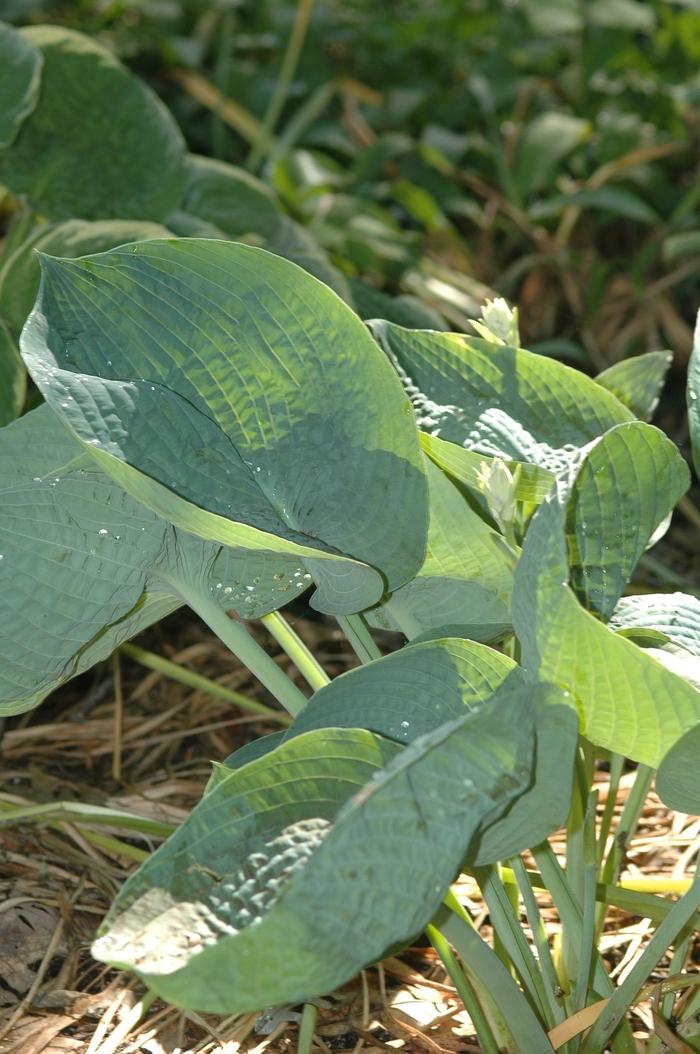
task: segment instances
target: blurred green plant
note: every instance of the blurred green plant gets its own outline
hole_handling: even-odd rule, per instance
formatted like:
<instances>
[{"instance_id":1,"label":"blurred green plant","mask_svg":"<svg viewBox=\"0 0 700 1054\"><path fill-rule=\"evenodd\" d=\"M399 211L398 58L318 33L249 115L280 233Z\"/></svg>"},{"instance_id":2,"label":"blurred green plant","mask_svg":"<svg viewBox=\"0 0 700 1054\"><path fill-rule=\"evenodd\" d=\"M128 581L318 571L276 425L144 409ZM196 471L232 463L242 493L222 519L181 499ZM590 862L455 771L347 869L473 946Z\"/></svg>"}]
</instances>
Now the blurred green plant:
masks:
<instances>
[{"instance_id":1,"label":"blurred green plant","mask_svg":"<svg viewBox=\"0 0 700 1054\"><path fill-rule=\"evenodd\" d=\"M632 353L669 345L688 357L700 254L700 185L698 174L700 7L696 2L660 0L523 0L488 4L481 0L389 0L380 6L363 0L263 2L259 0L121 0L108 4L79 0L58 6L17 2L9 8L17 20L50 17L93 34L137 68L167 100L193 151L245 166L272 187L288 216L305 227L347 277L379 291L415 295L455 329L465 330L491 288L519 302L523 337L537 350L602 369Z\"/></svg>"}]
</instances>

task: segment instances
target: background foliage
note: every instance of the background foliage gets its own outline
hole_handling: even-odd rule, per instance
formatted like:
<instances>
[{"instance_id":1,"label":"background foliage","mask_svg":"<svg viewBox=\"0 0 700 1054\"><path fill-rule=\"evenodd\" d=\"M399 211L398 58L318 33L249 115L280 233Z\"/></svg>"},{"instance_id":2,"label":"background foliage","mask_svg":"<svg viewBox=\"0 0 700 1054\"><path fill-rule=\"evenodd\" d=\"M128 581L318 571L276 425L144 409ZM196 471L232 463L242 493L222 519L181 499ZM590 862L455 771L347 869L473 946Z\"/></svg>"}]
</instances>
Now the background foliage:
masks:
<instances>
[{"instance_id":1,"label":"background foliage","mask_svg":"<svg viewBox=\"0 0 700 1054\"><path fill-rule=\"evenodd\" d=\"M3 16L20 24L48 20L92 34L146 79L168 103L192 150L242 166L264 179L284 213L305 227L350 280L361 313L378 314L375 290L416 295L441 314L449 328L465 328L486 285L518 302L525 345L599 370L631 353L669 346L683 357L689 355L700 249L700 184L698 180L699 10L696 2L657 0L484 2L480 0L392 0L378 6L362 0L301 0L298 4L257 0L158 0L56 3L9 0ZM280 94L279 75L290 38L303 45Z\"/></svg>"}]
</instances>

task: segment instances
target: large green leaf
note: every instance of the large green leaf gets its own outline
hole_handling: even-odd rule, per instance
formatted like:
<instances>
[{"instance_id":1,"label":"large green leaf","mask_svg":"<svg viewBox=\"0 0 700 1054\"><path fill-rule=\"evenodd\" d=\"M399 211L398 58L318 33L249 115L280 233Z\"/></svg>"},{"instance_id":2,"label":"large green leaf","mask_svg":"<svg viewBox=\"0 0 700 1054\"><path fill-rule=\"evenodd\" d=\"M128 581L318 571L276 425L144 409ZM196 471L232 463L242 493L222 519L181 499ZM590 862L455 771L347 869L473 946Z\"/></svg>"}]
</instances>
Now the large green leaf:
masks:
<instances>
[{"instance_id":1,"label":"large green leaf","mask_svg":"<svg viewBox=\"0 0 700 1054\"><path fill-rule=\"evenodd\" d=\"M0 431L0 638L4 642L0 670L0 714L17 713L37 705L52 689L109 655L117 645L182 604L184 596L201 596L242 616L253 617L282 606L306 584L303 565L272 552L255 554L245 550L224 549L175 529L132 498L103 473L84 447L64 428L46 405Z\"/></svg>"},{"instance_id":2,"label":"large green leaf","mask_svg":"<svg viewBox=\"0 0 700 1054\"><path fill-rule=\"evenodd\" d=\"M24 403L26 391L26 372L15 343L7 327L0 317L0 427L7 424L18 416Z\"/></svg>"},{"instance_id":3,"label":"large green leaf","mask_svg":"<svg viewBox=\"0 0 700 1054\"><path fill-rule=\"evenodd\" d=\"M687 397L688 419L692 449L693 462L696 473L700 475L700 310L697 316L695 327L692 352L688 366L687 381Z\"/></svg>"},{"instance_id":4,"label":"large green leaf","mask_svg":"<svg viewBox=\"0 0 700 1054\"><path fill-rule=\"evenodd\" d=\"M498 699L497 690L507 684L509 690L520 690L526 682L525 674L510 658L484 645L465 640L447 639L411 645L393 654L338 677L314 696L283 737L287 739L314 729L324 727L362 727L399 742L410 743L418 737L463 714L465 707L474 709ZM539 686L530 694L523 692L521 704L532 712L537 724L537 746L532 785L523 793L503 817L488 825L478 838L478 848L470 853L469 863L473 866L496 862L539 843L566 820L574 758L578 736L578 721L575 712L561 704L560 692L550 686ZM245 760L234 754L236 765Z\"/></svg>"},{"instance_id":5,"label":"large green leaf","mask_svg":"<svg viewBox=\"0 0 700 1054\"><path fill-rule=\"evenodd\" d=\"M40 273L37 251L66 258L73 258L106 250L118 245L137 240L166 237L171 233L160 224L136 221L108 220L100 221L69 220L58 223L38 226L4 261L0 270L0 315L13 331L19 333L33 305L39 287Z\"/></svg>"},{"instance_id":6,"label":"large green leaf","mask_svg":"<svg viewBox=\"0 0 700 1054\"><path fill-rule=\"evenodd\" d=\"M505 541L469 504L457 488L435 464L427 460L426 464L429 487L430 509L427 553L423 565L412 580L392 594L389 602L373 612L371 617L378 625L392 627L396 624L411 638L444 626L461 627L460 633L478 640L495 640L510 630L510 600L516 556Z\"/></svg>"},{"instance_id":7,"label":"large green leaf","mask_svg":"<svg viewBox=\"0 0 700 1054\"><path fill-rule=\"evenodd\" d=\"M31 115L25 119L11 146L0 154L0 180L16 194L22 194L49 219L80 217L90 219L108 218L161 219L177 204L182 190L183 137L170 114L155 94L120 64L111 53L88 37L68 29L46 25L21 30L23 39L41 52L44 62L39 100Z\"/></svg>"},{"instance_id":8,"label":"large green leaf","mask_svg":"<svg viewBox=\"0 0 700 1054\"><path fill-rule=\"evenodd\" d=\"M35 107L39 94L41 78L42 58L40 51L18 31L6 24L0 22L0 150L10 145L22 124Z\"/></svg>"},{"instance_id":9,"label":"large green leaf","mask_svg":"<svg viewBox=\"0 0 700 1054\"><path fill-rule=\"evenodd\" d=\"M614 394L639 418L646 421L651 419L658 404L660 395L673 357L671 352L659 351L647 353L623 360L606 369L596 377L596 381Z\"/></svg>"},{"instance_id":10,"label":"large green leaf","mask_svg":"<svg viewBox=\"0 0 700 1054\"><path fill-rule=\"evenodd\" d=\"M372 322L372 331L394 361L414 406L420 429L437 437L486 455L497 455L509 460L530 462L554 472L562 471L578 454L579 449L615 425L633 419L631 412L595 381L557 361L530 352L458 334L406 330L386 322Z\"/></svg>"},{"instance_id":11,"label":"large green leaf","mask_svg":"<svg viewBox=\"0 0 700 1054\"><path fill-rule=\"evenodd\" d=\"M246 235L254 235L262 239L265 248L294 262L335 290L345 301L352 303L352 297L347 281L340 271L331 265L324 251L309 232L280 211L268 186L244 170L224 162L188 154L185 167L186 181L181 209L217 228L230 238L239 239Z\"/></svg>"},{"instance_id":12,"label":"large green leaf","mask_svg":"<svg viewBox=\"0 0 700 1054\"><path fill-rule=\"evenodd\" d=\"M663 523L688 487L689 477L687 466L674 444L658 430L647 424L618 425L592 446L579 468L567 506L566 525L571 586L584 605L607 621L656 528Z\"/></svg>"},{"instance_id":13,"label":"large green leaf","mask_svg":"<svg viewBox=\"0 0 700 1054\"><path fill-rule=\"evenodd\" d=\"M594 743L655 767L674 743L700 719L700 694L631 642L612 631L581 606L569 586L566 533L568 487L559 481L533 518L516 571L513 599L513 624L521 645L523 666L534 676L556 684L568 692L570 703L578 709L583 733ZM598 444L617 444L621 439L637 450L633 438L643 432L652 448L669 442L653 427L638 422L614 430ZM602 534L602 546L609 545L602 560L609 572L619 576L616 565L625 561L625 553L617 548L614 522L612 532ZM632 495L631 509L644 507L645 494ZM628 477L623 483L633 490L636 476Z\"/></svg>"},{"instance_id":14,"label":"large green leaf","mask_svg":"<svg viewBox=\"0 0 700 1054\"><path fill-rule=\"evenodd\" d=\"M23 356L45 398L119 484L159 514L184 529L222 544L303 558L317 581L316 606L336 613L363 609L377 602L383 593L411 579L423 561L427 528L427 488L418 439L410 409L395 374L354 312L326 287L294 265L263 250L234 243L183 239L140 243L74 261L43 260L44 275L37 305L23 333Z\"/></svg>"},{"instance_id":15,"label":"large green leaf","mask_svg":"<svg viewBox=\"0 0 700 1054\"><path fill-rule=\"evenodd\" d=\"M497 817L530 780L534 742L532 719L517 692L508 694L496 705L466 714L403 748L363 730L318 730L293 739L221 780L202 800L185 823L124 886L92 950L98 959L136 970L154 990L173 1003L219 1013L236 1013L282 1003L295 1003L332 990L398 942L407 941L427 923L439 905L479 825Z\"/></svg>"}]
</instances>

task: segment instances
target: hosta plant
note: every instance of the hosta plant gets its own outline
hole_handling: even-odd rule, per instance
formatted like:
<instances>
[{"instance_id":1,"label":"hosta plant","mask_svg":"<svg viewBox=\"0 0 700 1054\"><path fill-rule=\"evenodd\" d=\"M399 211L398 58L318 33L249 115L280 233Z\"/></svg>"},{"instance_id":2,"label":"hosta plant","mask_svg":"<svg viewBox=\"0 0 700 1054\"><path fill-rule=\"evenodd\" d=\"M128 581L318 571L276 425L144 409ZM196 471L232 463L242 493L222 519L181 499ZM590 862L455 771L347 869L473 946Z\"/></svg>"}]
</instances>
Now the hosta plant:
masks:
<instances>
[{"instance_id":1,"label":"hosta plant","mask_svg":"<svg viewBox=\"0 0 700 1054\"><path fill-rule=\"evenodd\" d=\"M663 379L659 360L643 358L599 381L518 347L517 321L502 303L490 306L475 338L374 321L367 327L336 293L288 260L231 240L154 239L71 260L43 255L40 292L21 339L23 360L46 403L0 431L1 713L18 714L178 605L189 605L279 701L281 729L216 762L202 801L123 886L93 946L98 959L136 972L153 992L180 1006L225 1014L313 1001L426 929L470 1012L485 1052L635 1052L627 1010L669 947L675 987L660 1004L670 1018L674 992L693 983L681 975L700 904L699 879L675 903L658 894L637 895L619 885L622 858L655 770L659 792L670 807L697 810L699 793L693 763L700 733L698 606L693 597L625 597L623 592L644 550L662 534L690 474L673 442L647 422ZM331 681L279 612L307 589L310 606L338 619L362 665ZM618 988L606 973L597 945L606 906L619 903L657 923L656 932ZM611 802L625 763L637 764L636 780L617 829L609 807L598 816L591 782L600 759L610 764ZM479 882L496 936L493 948L481 938L449 887L465 869ZM263 619L309 683L310 697L292 684L245 628L249 619ZM562 939L555 952L548 944L534 891L546 887L561 917ZM393 628L405 645L382 657L370 627ZM547 837L566 824L567 863L557 860ZM116 822L113 812L91 809L88 822ZM692 1028L693 1002L677 1029Z\"/></svg>"}]
</instances>

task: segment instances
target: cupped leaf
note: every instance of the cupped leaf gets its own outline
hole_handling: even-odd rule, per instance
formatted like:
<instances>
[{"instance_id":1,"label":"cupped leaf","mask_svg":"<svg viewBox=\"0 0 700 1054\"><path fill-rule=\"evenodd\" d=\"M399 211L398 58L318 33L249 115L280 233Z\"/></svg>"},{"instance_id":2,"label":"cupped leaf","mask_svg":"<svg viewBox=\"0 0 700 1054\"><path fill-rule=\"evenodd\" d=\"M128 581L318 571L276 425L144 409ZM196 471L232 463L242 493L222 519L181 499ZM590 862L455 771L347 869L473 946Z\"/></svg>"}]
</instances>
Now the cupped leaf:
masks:
<instances>
[{"instance_id":1,"label":"cupped leaf","mask_svg":"<svg viewBox=\"0 0 700 1054\"><path fill-rule=\"evenodd\" d=\"M274 552L256 554L208 543L175 529L118 487L45 405L0 431L0 637L4 643L0 668L0 715L30 710L56 687L110 654L116 646L181 605L185 596L205 597L224 609L249 618L280 607L308 583L301 565Z\"/></svg>"},{"instance_id":2,"label":"cupped leaf","mask_svg":"<svg viewBox=\"0 0 700 1054\"><path fill-rule=\"evenodd\" d=\"M640 630L649 629L658 631L675 644L700 658L700 601L697 597L679 592L668 594L650 594L625 597L620 600L614 611L609 624L615 630Z\"/></svg>"},{"instance_id":3,"label":"cupped leaf","mask_svg":"<svg viewBox=\"0 0 700 1054\"><path fill-rule=\"evenodd\" d=\"M188 155L185 165L185 187L181 210L211 225L230 238L237 239L250 235L261 238L265 248L294 262L332 288L347 302L352 303L352 295L347 281L341 272L330 263L324 251L309 232L281 212L268 186L244 170L224 162L195 155Z\"/></svg>"},{"instance_id":4,"label":"cupped leaf","mask_svg":"<svg viewBox=\"0 0 700 1054\"><path fill-rule=\"evenodd\" d=\"M9 146L16 136L21 125L35 107L39 96L43 59L40 51L18 31L4 23L0 22L0 150Z\"/></svg>"},{"instance_id":5,"label":"cupped leaf","mask_svg":"<svg viewBox=\"0 0 700 1054\"><path fill-rule=\"evenodd\" d=\"M560 480L533 518L516 571L513 599L513 622L521 647L523 665L531 675L555 684L569 693L569 702L579 710L582 731L593 743L655 767L674 743L700 719L700 693L630 641L612 631L580 605L569 585L566 533L568 487ZM639 422L616 429L610 436L630 439L640 430L660 436L656 443L669 442L655 429ZM610 574L623 555L614 549L614 531L607 557ZM600 444L611 441L607 435Z\"/></svg>"},{"instance_id":6,"label":"cupped leaf","mask_svg":"<svg viewBox=\"0 0 700 1054\"><path fill-rule=\"evenodd\" d=\"M24 404L26 392L26 371L13 338L4 322L0 318L0 427L6 425L17 417L21 411Z\"/></svg>"},{"instance_id":7,"label":"cupped leaf","mask_svg":"<svg viewBox=\"0 0 700 1054\"><path fill-rule=\"evenodd\" d=\"M656 791L663 802L671 808L684 813L695 814L700 813L700 780L698 776L700 765L700 722L678 740L662 760L656 778Z\"/></svg>"},{"instance_id":8,"label":"cupped leaf","mask_svg":"<svg viewBox=\"0 0 700 1054\"><path fill-rule=\"evenodd\" d=\"M30 116L25 119L11 146L0 155L0 180L16 194L22 194L48 218L125 218L161 220L177 203L181 195L184 140L174 120L155 94L134 76L114 56L88 36L61 27L45 25L22 29L22 39L43 56L40 98Z\"/></svg>"},{"instance_id":9,"label":"cupped leaf","mask_svg":"<svg viewBox=\"0 0 700 1054\"><path fill-rule=\"evenodd\" d=\"M689 473L686 464L674 444L658 430L648 425L633 424L619 426L611 430L590 449L580 466L567 505L566 525L571 587L584 605L607 621L656 528L665 521L689 485Z\"/></svg>"},{"instance_id":10,"label":"cupped leaf","mask_svg":"<svg viewBox=\"0 0 700 1054\"><path fill-rule=\"evenodd\" d=\"M427 460L426 465L429 486L430 514L426 559L413 580L394 592L389 600L369 616L378 625L390 628L397 626L411 638L445 625L460 625L465 636L484 641L499 639L511 628L510 601L516 556L505 541L469 504L457 488L435 464Z\"/></svg>"},{"instance_id":11,"label":"cupped leaf","mask_svg":"<svg viewBox=\"0 0 700 1054\"><path fill-rule=\"evenodd\" d=\"M700 475L700 310L697 316L693 341L693 347L688 366L687 381L687 397L688 421L692 450L693 463L695 468L696 474Z\"/></svg>"},{"instance_id":12,"label":"cupped leaf","mask_svg":"<svg viewBox=\"0 0 700 1054\"><path fill-rule=\"evenodd\" d=\"M372 331L395 363L414 407L419 427L425 432L479 453L532 463L554 472L562 471L577 457L579 449L615 425L635 419L629 410L595 381L553 359L522 350L462 335L407 330L386 322L372 322Z\"/></svg>"},{"instance_id":13,"label":"cupped leaf","mask_svg":"<svg viewBox=\"0 0 700 1054\"><path fill-rule=\"evenodd\" d=\"M478 837L478 847L469 855L469 864L473 866L496 862L539 843L565 821L568 811L573 765L578 735L578 721L574 711L562 704L561 693L551 686L540 685L528 692L526 674L510 658L484 645L465 640L447 639L411 645L383 658L338 677L327 686L317 691L289 730L280 734L286 740L314 729L328 727L362 727L398 742L409 743L446 722L464 715L464 708L473 709L499 703L499 689L521 692L522 705L536 720L537 742L532 784L499 820L488 824ZM240 750L231 760L241 764Z\"/></svg>"},{"instance_id":14,"label":"cupped leaf","mask_svg":"<svg viewBox=\"0 0 700 1054\"><path fill-rule=\"evenodd\" d=\"M92 951L98 959L136 970L154 990L175 1004L221 1013L236 1013L282 1003L296 1003L332 990L396 944L412 938L434 915L478 826L498 816L529 783L534 742L532 720L517 695L448 723L404 748L363 730L331 729L301 735L231 774L207 794L182 826L123 887Z\"/></svg>"},{"instance_id":15,"label":"cupped leaf","mask_svg":"<svg viewBox=\"0 0 700 1054\"><path fill-rule=\"evenodd\" d=\"M68 220L60 223L42 225L34 230L3 262L0 272L0 315L14 332L19 333L31 310L39 287L40 269L37 251L66 258L72 258L103 251L128 242L167 237L172 233L160 224L136 221L110 220L96 221Z\"/></svg>"},{"instance_id":16,"label":"cupped leaf","mask_svg":"<svg viewBox=\"0 0 700 1054\"><path fill-rule=\"evenodd\" d=\"M22 337L23 356L47 401L121 486L172 523L211 541L302 558L318 582L314 604L332 612L356 611L376 603L382 593L411 579L423 560L427 527L427 488L418 439L409 406L394 373L354 312L326 287L294 265L268 252L236 243L183 239L139 243L71 262L43 258L42 290Z\"/></svg>"},{"instance_id":17,"label":"cupped leaf","mask_svg":"<svg viewBox=\"0 0 700 1054\"><path fill-rule=\"evenodd\" d=\"M596 378L596 382L611 392L641 420L650 421L656 409L666 377L673 358L671 351L650 352L620 361L602 372Z\"/></svg>"}]
</instances>

